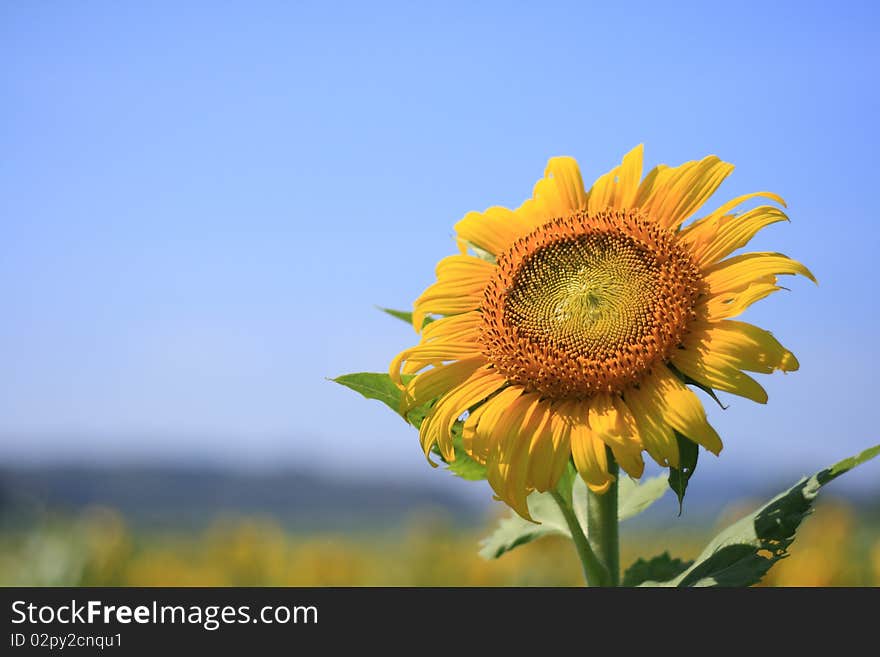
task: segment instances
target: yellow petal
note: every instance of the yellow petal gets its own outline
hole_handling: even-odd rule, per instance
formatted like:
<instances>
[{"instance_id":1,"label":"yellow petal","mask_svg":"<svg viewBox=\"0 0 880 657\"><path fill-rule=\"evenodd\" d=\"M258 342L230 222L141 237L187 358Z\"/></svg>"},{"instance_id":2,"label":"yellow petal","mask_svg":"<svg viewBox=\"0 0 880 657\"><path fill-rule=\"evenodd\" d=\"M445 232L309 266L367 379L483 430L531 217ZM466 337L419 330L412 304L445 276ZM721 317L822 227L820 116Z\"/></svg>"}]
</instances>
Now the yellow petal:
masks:
<instances>
[{"instance_id":1,"label":"yellow petal","mask_svg":"<svg viewBox=\"0 0 880 657\"><path fill-rule=\"evenodd\" d=\"M600 211L607 208L622 209L633 207L638 191L642 172L643 146L639 145L630 151L623 159L622 164L600 177L593 185L589 193L588 210L593 211Z\"/></svg>"},{"instance_id":2,"label":"yellow petal","mask_svg":"<svg viewBox=\"0 0 880 657\"><path fill-rule=\"evenodd\" d=\"M476 429L487 409L493 400L489 399L469 413L463 424L462 431L462 447L467 455L479 463L484 464L488 453L488 443L484 441L478 443L476 433Z\"/></svg>"},{"instance_id":3,"label":"yellow petal","mask_svg":"<svg viewBox=\"0 0 880 657\"><path fill-rule=\"evenodd\" d=\"M436 273L438 282L458 285L485 284L495 272L496 268L494 264L480 258L469 255L452 255L441 259L436 266Z\"/></svg>"},{"instance_id":4,"label":"yellow petal","mask_svg":"<svg viewBox=\"0 0 880 657\"><path fill-rule=\"evenodd\" d=\"M716 322L699 322L693 325L691 333L685 338L684 349L676 351L673 357L673 364L686 375L707 386L739 395L766 404L767 396L763 388L741 370L770 373L775 370L792 371L799 369L797 359L768 332L747 323L731 321Z\"/></svg>"},{"instance_id":5,"label":"yellow petal","mask_svg":"<svg viewBox=\"0 0 880 657\"><path fill-rule=\"evenodd\" d=\"M745 202L754 198L767 198L772 200L785 207L786 203L780 196L771 192L762 191L739 196L725 203L720 207L706 216L697 220L690 226L682 231L682 237L691 232L697 233L691 239L693 244L697 245L704 241L704 238L712 237L709 228L722 218L728 216L736 207Z\"/></svg>"},{"instance_id":6,"label":"yellow petal","mask_svg":"<svg viewBox=\"0 0 880 657\"><path fill-rule=\"evenodd\" d=\"M596 212L604 210L613 206L616 180L618 173L620 167L616 167L596 180L591 188L588 203L588 210L592 212Z\"/></svg>"},{"instance_id":7,"label":"yellow petal","mask_svg":"<svg viewBox=\"0 0 880 657\"><path fill-rule=\"evenodd\" d=\"M497 495L515 510L521 517L531 520L526 500L525 482L528 471L527 455L530 438L523 426L531 416L531 412L538 400L536 393L526 393L512 402L493 428L489 455L487 459L487 480Z\"/></svg>"},{"instance_id":8,"label":"yellow petal","mask_svg":"<svg viewBox=\"0 0 880 657\"><path fill-rule=\"evenodd\" d=\"M420 442L428 460L433 444L438 444L443 457L448 461L453 461L455 457L451 433L453 425L464 412L499 389L506 384L506 379L492 369L482 368L474 372L468 379L439 400L430 413L423 421L420 428Z\"/></svg>"},{"instance_id":9,"label":"yellow petal","mask_svg":"<svg viewBox=\"0 0 880 657\"><path fill-rule=\"evenodd\" d=\"M631 150L623 159L619 172L618 182L616 190L614 206L619 209L628 209L634 206L638 192L643 169L643 145L640 144Z\"/></svg>"},{"instance_id":10,"label":"yellow petal","mask_svg":"<svg viewBox=\"0 0 880 657\"><path fill-rule=\"evenodd\" d=\"M644 208L653 203L653 199L656 192L664 186L670 171L674 170L663 164L657 166L648 173L640 183L635 202L636 207Z\"/></svg>"},{"instance_id":11,"label":"yellow petal","mask_svg":"<svg viewBox=\"0 0 880 657\"><path fill-rule=\"evenodd\" d=\"M644 379L639 385L645 393L650 404L659 409L661 415L670 426L681 434L716 454L720 452L722 448L720 437L707 421L705 410L697 396L663 365L654 367L652 374Z\"/></svg>"},{"instance_id":12,"label":"yellow petal","mask_svg":"<svg viewBox=\"0 0 880 657\"><path fill-rule=\"evenodd\" d=\"M462 430L462 440L463 448L469 456L480 463L485 464L491 449L492 443L491 439L496 426L511 405L524 391L521 386L508 386L474 410L465 421Z\"/></svg>"},{"instance_id":13,"label":"yellow petal","mask_svg":"<svg viewBox=\"0 0 880 657\"><path fill-rule=\"evenodd\" d=\"M545 172L545 177L537 182L533 191L533 196L519 207L515 212L534 228L542 225L555 218L567 216L578 210L586 209L587 205L588 195L584 189L583 181L576 161L569 157L556 157L550 159Z\"/></svg>"},{"instance_id":14,"label":"yellow petal","mask_svg":"<svg viewBox=\"0 0 880 657\"><path fill-rule=\"evenodd\" d=\"M678 227L703 205L714 193L725 179L734 169L733 165L722 161L714 156L709 156L703 160L687 174L683 174L679 180L670 184L669 194L660 207L659 214L666 226L670 228Z\"/></svg>"},{"instance_id":15,"label":"yellow petal","mask_svg":"<svg viewBox=\"0 0 880 657\"><path fill-rule=\"evenodd\" d=\"M706 219L723 216L728 214L739 205L746 201L756 198L767 198L772 200L784 207L787 207L784 199L775 193L764 191L742 195L731 200L725 203L706 217Z\"/></svg>"},{"instance_id":16,"label":"yellow petal","mask_svg":"<svg viewBox=\"0 0 880 657\"><path fill-rule=\"evenodd\" d=\"M742 313L752 304L783 288L775 284L776 277L772 276L772 282L756 282L736 291L717 294L703 298L698 302L698 306L704 307L708 320L719 320L736 316Z\"/></svg>"},{"instance_id":17,"label":"yellow petal","mask_svg":"<svg viewBox=\"0 0 880 657\"><path fill-rule=\"evenodd\" d=\"M710 266L734 251L745 246L758 231L771 224L783 221L788 221L788 217L780 210L771 206L761 206L738 216L728 215L707 217L698 221L682 231L681 240L688 245L691 255L702 267Z\"/></svg>"},{"instance_id":18,"label":"yellow petal","mask_svg":"<svg viewBox=\"0 0 880 657\"><path fill-rule=\"evenodd\" d=\"M632 414L619 396L605 393L594 396L584 403L587 408L586 419L591 431L602 441L612 449L619 464L627 473L636 478L641 476L644 466L641 456L642 447L638 434L638 428Z\"/></svg>"},{"instance_id":19,"label":"yellow petal","mask_svg":"<svg viewBox=\"0 0 880 657\"><path fill-rule=\"evenodd\" d=\"M469 213L455 225L455 230L460 240L464 240L492 254L497 255L506 251L515 240L534 229L533 224L517 212L503 207L491 207L482 213L474 212Z\"/></svg>"},{"instance_id":20,"label":"yellow petal","mask_svg":"<svg viewBox=\"0 0 880 657\"><path fill-rule=\"evenodd\" d=\"M667 228L676 228L702 206L732 171L733 165L723 162L715 156L709 156L698 162L689 162L675 168L658 168L654 178L646 188L644 181L639 193L640 207L656 222Z\"/></svg>"},{"instance_id":21,"label":"yellow petal","mask_svg":"<svg viewBox=\"0 0 880 657\"><path fill-rule=\"evenodd\" d=\"M815 277L804 265L784 255L777 253L758 252L745 254L725 260L706 269L704 279L710 295L722 294L741 290L756 282L775 282L767 279L769 277L785 274L801 274L816 283Z\"/></svg>"},{"instance_id":22,"label":"yellow petal","mask_svg":"<svg viewBox=\"0 0 880 657\"><path fill-rule=\"evenodd\" d=\"M482 351L477 343L438 343L415 346L398 355L398 358L404 357L406 361L401 370L402 375L412 375L429 366L439 366L448 362L481 357Z\"/></svg>"},{"instance_id":23,"label":"yellow petal","mask_svg":"<svg viewBox=\"0 0 880 657\"><path fill-rule=\"evenodd\" d=\"M565 214L586 208L587 196L579 167L575 159L570 157L554 157L549 160L543 179L537 183L533 192L533 197L537 202L542 203L548 208L553 207L555 211Z\"/></svg>"},{"instance_id":24,"label":"yellow petal","mask_svg":"<svg viewBox=\"0 0 880 657\"><path fill-rule=\"evenodd\" d=\"M529 476L533 472L532 455L532 448L535 443L535 437L543 432L544 427L548 419L549 406L540 400L540 395L531 392L532 397L528 409L522 419L520 427L511 433L511 443L502 445L502 449L510 453L510 469L508 473L506 484L506 499L513 500L511 505L515 507L520 506L527 509L527 497L532 488Z\"/></svg>"},{"instance_id":25,"label":"yellow petal","mask_svg":"<svg viewBox=\"0 0 880 657\"><path fill-rule=\"evenodd\" d=\"M694 334L701 337L705 348L713 352L724 354L734 365L744 370L768 374L778 370L786 372L795 371L800 367L795 355L783 346L770 332L745 322L727 320L703 325L701 329L695 330Z\"/></svg>"},{"instance_id":26,"label":"yellow petal","mask_svg":"<svg viewBox=\"0 0 880 657\"><path fill-rule=\"evenodd\" d=\"M615 479L608 471L606 444L586 425L579 424L571 428L571 447L576 469L584 481L593 492L600 493L605 493Z\"/></svg>"},{"instance_id":27,"label":"yellow petal","mask_svg":"<svg viewBox=\"0 0 880 657\"><path fill-rule=\"evenodd\" d=\"M401 412L406 413L411 409L429 402L446 393L469 379L479 367L485 366L486 362L485 358L481 356L476 356L435 367L412 378L405 386L401 401ZM389 376L397 383L401 382L400 375L394 368L394 362Z\"/></svg>"},{"instance_id":28,"label":"yellow petal","mask_svg":"<svg viewBox=\"0 0 880 657\"><path fill-rule=\"evenodd\" d=\"M541 401L536 407L534 411L537 421L530 443L528 453L529 463L527 485L539 492L543 492L554 489L561 474L558 461L566 462L570 454L568 444L562 445L557 434L554 441L553 418L553 412L549 402Z\"/></svg>"},{"instance_id":29,"label":"yellow petal","mask_svg":"<svg viewBox=\"0 0 880 657\"><path fill-rule=\"evenodd\" d=\"M482 319L481 312L473 311L448 317L441 318L425 326L422 330L422 343L432 340L447 340L463 338L467 336L472 336L476 339Z\"/></svg>"},{"instance_id":30,"label":"yellow petal","mask_svg":"<svg viewBox=\"0 0 880 657\"><path fill-rule=\"evenodd\" d=\"M585 402L587 406L587 420L590 427L607 445L612 446L616 445L625 448L630 447L632 443L638 444L638 437L632 433L634 424L628 421L628 409L621 413L622 407L617 402L617 395L605 393L596 395Z\"/></svg>"},{"instance_id":31,"label":"yellow petal","mask_svg":"<svg viewBox=\"0 0 880 657\"><path fill-rule=\"evenodd\" d=\"M638 479L643 475L644 469L644 461L641 454L641 449L636 449L631 446L623 447L615 445L610 447L616 461L623 470L631 477Z\"/></svg>"},{"instance_id":32,"label":"yellow petal","mask_svg":"<svg viewBox=\"0 0 880 657\"><path fill-rule=\"evenodd\" d=\"M426 289L414 303L413 326L417 332L421 330L425 315L432 313L444 315L452 315L477 310L480 306L485 288L496 269L495 265L479 258L468 255L456 255L446 257L439 262L436 269L437 282Z\"/></svg>"},{"instance_id":33,"label":"yellow petal","mask_svg":"<svg viewBox=\"0 0 880 657\"><path fill-rule=\"evenodd\" d=\"M553 443L554 461L552 467L551 479L554 488L567 468L571 456L570 441L570 426L559 412L558 405L554 405L551 409L550 423L551 439Z\"/></svg>"},{"instance_id":34,"label":"yellow petal","mask_svg":"<svg viewBox=\"0 0 880 657\"><path fill-rule=\"evenodd\" d=\"M633 414L638 425L641 441L645 448L654 460L661 466L679 468L679 453L677 441L673 430L663 416L661 407L654 403L651 395L643 388L633 388L626 391L625 396L625 402Z\"/></svg>"},{"instance_id":35,"label":"yellow petal","mask_svg":"<svg viewBox=\"0 0 880 657\"><path fill-rule=\"evenodd\" d=\"M401 373L411 374L430 364L438 364L444 361L469 357L477 354L467 352L479 352L479 339L480 312L472 312L441 319L430 324L424 329L420 344L400 352L391 363L389 369L391 378L402 388Z\"/></svg>"},{"instance_id":36,"label":"yellow petal","mask_svg":"<svg viewBox=\"0 0 880 657\"><path fill-rule=\"evenodd\" d=\"M762 404L767 402L767 393L760 384L744 373L732 362L722 354L709 350L684 349L675 351L672 361L678 370L699 383L712 388L735 394Z\"/></svg>"},{"instance_id":37,"label":"yellow petal","mask_svg":"<svg viewBox=\"0 0 880 657\"><path fill-rule=\"evenodd\" d=\"M642 476L644 469L644 462L641 455L643 447L637 423L634 416L628 406L620 396L614 394L612 401L617 411L619 420L626 429L626 433L630 438L621 444L614 443L609 445L618 463L623 470L632 477L637 479Z\"/></svg>"},{"instance_id":38,"label":"yellow petal","mask_svg":"<svg viewBox=\"0 0 880 657\"><path fill-rule=\"evenodd\" d=\"M606 492L615 478L608 472L606 445L590 427L587 423L587 418L583 408L577 409L576 405L570 405L564 416L569 429L571 451L576 469L589 488L595 492L600 493Z\"/></svg>"}]
</instances>

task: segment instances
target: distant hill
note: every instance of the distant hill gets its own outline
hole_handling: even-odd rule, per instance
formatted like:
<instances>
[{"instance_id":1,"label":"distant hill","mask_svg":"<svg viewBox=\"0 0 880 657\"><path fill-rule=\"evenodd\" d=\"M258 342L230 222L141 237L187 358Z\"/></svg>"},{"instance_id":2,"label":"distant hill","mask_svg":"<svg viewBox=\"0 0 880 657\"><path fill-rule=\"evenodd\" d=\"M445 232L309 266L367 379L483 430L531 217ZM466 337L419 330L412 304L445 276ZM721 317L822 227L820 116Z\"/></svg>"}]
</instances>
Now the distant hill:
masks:
<instances>
[{"instance_id":1,"label":"distant hill","mask_svg":"<svg viewBox=\"0 0 880 657\"><path fill-rule=\"evenodd\" d=\"M131 466L119 467L56 466L0 468L0 513L8 521L26 518L39 510L76 511L90 505L106 505L120 510L133 522L155 525L202 525L220 514L265 514L292 528L311 529L339 526L372 528L395 525L414 512L435 509L460 523L476 522L485 515L485 509L447 491L388 481L357 482L296 470L273 472L241 472L193 467Z\"/></svg>"},{"instance_id":2,"label":"distant hill","mask_svg":"<svg viewBox=\"0 0 880 657\"><path fill-rule=\"evenodd\" d=\"M340 529L345 531L393 528L412 515L433 511L460 525L485 525L487 515L502 512L503 504L490 504L491 492L485 484L458 481L459 486L436 486L378 478L355 481L347 477L291 468L274 471L245 471L217 466L167 465L139 465L117 466L99 465L11 466L0 467L0 521L7 523L26 521L45 512L75 512L92 505L110 506L124 513L129 522L150 527L202 527L221 515L266 515L292 530ZM697 524L712 520L732 503L754 504L769 499L798 478L781 479L778 488L741 477L725 479L695 477L689 488L683 516L679 517L675 497L670 493L637 520L638 524L659 526ZM880 514L880 500L874 491L847 496L850 502ZM841 495L839 487L824 496Z\"/></svg>"}]
</instances>

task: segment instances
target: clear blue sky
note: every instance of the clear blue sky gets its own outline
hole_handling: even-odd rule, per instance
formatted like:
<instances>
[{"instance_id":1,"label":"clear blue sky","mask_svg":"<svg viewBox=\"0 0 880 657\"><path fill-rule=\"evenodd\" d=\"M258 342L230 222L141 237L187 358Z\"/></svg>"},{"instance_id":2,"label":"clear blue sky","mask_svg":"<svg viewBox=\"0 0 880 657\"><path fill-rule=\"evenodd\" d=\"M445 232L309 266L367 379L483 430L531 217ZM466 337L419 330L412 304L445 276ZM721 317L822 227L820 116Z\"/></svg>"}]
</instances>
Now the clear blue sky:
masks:
<instances>
[{"instance_id":1,"label":"clear blue sky","mask_svg":"<svg viewBox=\"0 0 880 657\"><path fill-rule=\"evenodd\" d=\"M430 478L412 431L385 409L323 379L357 370L384 370L390 357L416 339L411 329L373 310L372 303L403 308L431 281L436 260L452 251L451 225L468 210L523 201L551 155L575 155L590 181L643 141L649 163L676 163L714 153L738 166L716 200L767 188L787 198L792 222L767 228L755 247L786 252L811 266L821 286L798 280L744 317L770 329L801 358L801 372L761 378L772 398L766 408L733 397L728 411L709 410L727 445L721 459L704 459L704 477L745 468L752 475L811 470L880 440L876 422L878 204L878 11L873 3L433 3L6 3L0 9L0 304L0 459L107 459L148 457L255 464L294 462Z\"/></svg>"}]
</instances>

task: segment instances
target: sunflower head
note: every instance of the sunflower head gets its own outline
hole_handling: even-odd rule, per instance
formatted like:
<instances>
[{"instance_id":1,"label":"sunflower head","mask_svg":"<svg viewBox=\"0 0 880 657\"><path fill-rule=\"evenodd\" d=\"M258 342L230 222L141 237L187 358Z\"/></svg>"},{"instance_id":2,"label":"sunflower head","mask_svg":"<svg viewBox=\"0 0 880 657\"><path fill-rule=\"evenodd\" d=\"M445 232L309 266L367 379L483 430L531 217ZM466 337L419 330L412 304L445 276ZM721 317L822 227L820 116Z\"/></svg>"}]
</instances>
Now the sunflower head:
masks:
<instances>
[{"instance_id":1,"label":"sunflower head","mask_svg":"<svg viewBox=\"0 0 880 657\"><path fill-rule=\"evenodd\" d=\"M676 167L658 166L642 178L642 147L624 156L623 163L586 188L573 158L553 158L529 199L515 210L498 207L468 214L455 226L461 253L446 258L437 265L437 280L414 303L413 321L418 331L426 314L440 317L421 331L421 343L402 352L391 364L391 375L404 390L404 410L433 402L419 429L425 455L437 448L445 460L455 459L454 432L460 426L462 447L470 457L486 465L488 479L497 495L527 518L526 494L553 489L570 460L593 491L601 492L610 486L609 458L614 458L631 477L642 476L644 451L663 466L679 466L678 435L718 453L722 444L688 382L766 402L766 392L747 373L797 370L797 359L768 332L731 318L778 289L778 274L813 275L801 264L778 253L749 253L728 258L763 227L788 218L778 207L763 204L746 212L734 212L742 203L761 196L784 206L781 198L766 191L739 197L685 226L734 168L713 156ZM415 375L404 385L402 374Z\"/></svg>"},{"instance_id":2,"label":"sunflower head","mask_svg":"<svg viewBox=\"0 0 880 657\"><path fill-rule=\"evenodd\" d=\"M510 381L554 399L587 399L599 392L622 392L627 386L637 384L653 363L668 358L695 316L695 303L701 288L699 270L672 234L656 226L636 210L604 210L593 213L581 210L553 220L517 240L497 260L497 271L488 283L481 309L483 323L480 337L487 360Z\"/></svg>"}]
</instances>

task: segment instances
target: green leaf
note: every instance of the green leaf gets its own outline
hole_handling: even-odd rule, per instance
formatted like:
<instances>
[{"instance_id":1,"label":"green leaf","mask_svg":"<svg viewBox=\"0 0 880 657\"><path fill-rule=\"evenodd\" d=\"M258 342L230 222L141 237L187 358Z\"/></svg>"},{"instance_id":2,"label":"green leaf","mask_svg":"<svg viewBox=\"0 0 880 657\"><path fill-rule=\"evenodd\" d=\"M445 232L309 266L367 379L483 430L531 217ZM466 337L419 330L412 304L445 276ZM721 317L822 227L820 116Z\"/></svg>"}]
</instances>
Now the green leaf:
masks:
<instances>
[{"instance_id":1,"label":"green leaf","mask_svg":"<svg viewBox=\"0 0 880 657\"><path fill-rule=\"evenodd\" d=\"M374 399L384 403L399 414L402 393L387 374L363 372L343 375L332 380L357 392L369 399ZM462 447L461 436L461 422L453 426L453 437L456 459L446 463L448 469L455 475L467 480L481 480L486 478L486 468L468 456ZM424 405L409 410L403 418L418 429L433 405L433 401ZM403 380L408 381L412 376L404 376ZM439 451L434 451L439 457Z\"/></svg>"},{"instance_id":2,"label":"green leaf","mask_svg":"<svg viewBox=\"0 0 880 657\"><path fill-rule=\"evenodd\" d=\"M434 402L430 402L426 404L412 409L407 412L404 418L417 429L421 428L421 423L428 414L433 406Z\"/></svg>"},{"instance_id":3,"label":"green leaf","mask_svg":"<svg viewBox=\"0 0 880 657\"><path fill-rule=\"evenodd\" d=\"M391 316L401 320L412 326L413 321L412 312L404 311L376 306L379 310ZM433 317L426 315L423 321L422 328L431 322L435 321Z\"/></svg>"},{"instance_id":4,"label":"green leaf","mask_svg":"<svg viewBox=\"0 0 880 657\"><path fill-rule=\"evenodd\" d=\"M640 483L622 475L618 485L618 517L621 521L639 514L663 496L668 489L664 475L658 475Z\"/></svg>"},{"instance_id":5,"label":"green leaf","mask_svg":"<svg viewBox=\"0 0 880 657\"><path fill-rule=\"evenodd\" d=\"M857 466L880 455L880 443L861 452L860 454L847 458L820 472L815 475L820 487L825 485L836 478Z\"/></svg>"},{"instance_id":6,"label":"green leaf","mask_svg":"<svg viewBox=\"0 0 880 657\"><path fill-rule=\"evenodd\" d=\"M479 555L485 559L497 558L517 547L544 536L553 535L560 535L572 538L564 517L551 494L534 492L528 496L527 501L530 514L538 524L530 522L514 513L500 520L494 532L480 542Z\"/></svg>"},{"instance_id":7,"label":"green leaf","mask_svg":"<svg viewBox=\"0 0 880 657\"><path fill-rule=\"evenodd\" d=\"M396 413L400 413L401 391L387 373L378 373L362 372L343 375L331 380L357 392L367 398L380 401L388 406Z\"/></svg>"},{"instance_id":8,"label":"green leaf","mask_svg":"<svg viewBox=\"0 0 880 657\"><path fill-rule=\"evenodd\" d=\"M679 516L681 515L683 507L683 501L688 484L696 468L699 454L699 446L676 431L675 434L677 440L679 452L679 468L669 467L668 485L676 494L679 504Z\"/></svg>"},{"instance_id":9,"label":"green leaf","mask_svg":"<svg viewBox=\"0 0 880 657\"><path fill-rule=\"evenodd\" d=\"M747 586L757 583L775 563L789 554L788 550L795 538L795 534L803 519L811 512L813 503L821 488L842 474L880 454L880 444L800 481L792 487L752 513L720 532L709 544L691 566L674 578L666 581L644 581L641 586L695 587Z\"/></svg>"},{"instance_id":10,"label":"green leaf","mask_svg":"<svg viewBox=\"0 0 880 657\"><path fill-rule=\"evenodd\" d=\"M487 559L496 558L518 546L547 535L560 535L571 538L571 533L563 516L551 494L534 492L526 498L531 516L539 525L528 521L513 512L500 521L495 531L481 542L480 555ZM623 521L640 513L665 493L666 483L662 475L646 480L641 485L625 476L621 478L618 488L618 520ZM587 486L571 464L557 487L558 492L568 501L572 502L573 509L583 531L587 536Z\"/></svg>"},{"instance_id":11,"label":"green leaf","mask_svg":"<svg viewBox=\"0 0 880 657\"><path fill-rule=\"evenodd\" d=\"M369 399L373 399L383 402L399 415L402 392L386 373L373 373L363 372L343 375L331 380L355 391ZM433 404L432 402L409 410L403 418L418 428ZM412 379L412 375L403 375L401 380L405 383Z\"/></svg>"},{"instance_id":12,"label":"green leaf","mask_svg":"<svg viewBox=\"0 0 880 657\"><path fill-rule=\"evenodd\" d=\"M662 581L672 579L690 567L693 562L670 557L669 552L665 552L647 561L640 558L629 567L623 577L622 586L629 587L639 586L644 582L650 580Z\"/></svg>"},{"instance_id":13,"label":"green leaf","mask_svg":"<svg viewBox=\"0 0 880 657\"><path fill-rule=\"evenodd\" d=\"M456 460L447 464L447 469L453 474L465 480L472 481L479 481L487 478L486 467L462 453L456 451Z\"/></svg>"}]
</instances>

